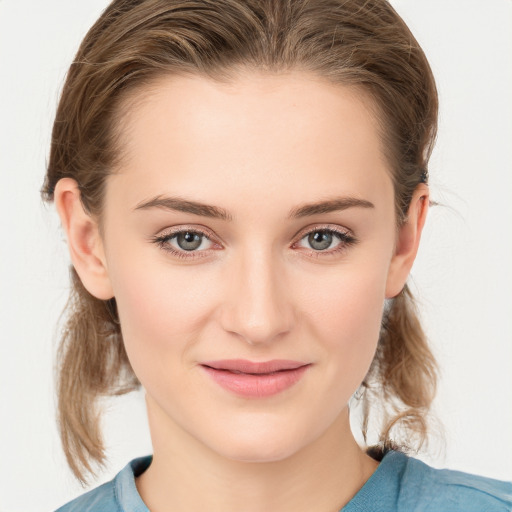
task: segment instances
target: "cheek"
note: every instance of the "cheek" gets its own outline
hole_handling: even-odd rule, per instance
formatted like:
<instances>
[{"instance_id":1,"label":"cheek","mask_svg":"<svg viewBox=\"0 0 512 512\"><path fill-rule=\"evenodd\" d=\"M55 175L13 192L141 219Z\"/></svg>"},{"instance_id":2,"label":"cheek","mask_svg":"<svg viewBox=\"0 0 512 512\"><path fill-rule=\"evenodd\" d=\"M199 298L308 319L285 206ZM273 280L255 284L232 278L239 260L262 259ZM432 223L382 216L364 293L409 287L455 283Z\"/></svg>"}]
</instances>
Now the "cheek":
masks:
<instances>
[{"instance_id":1,"label":"cheek","mask_svg":"<svg viewBox=\"0 0 512 512\"><path fill-rule=\"evenodd\" d=\"M164 261L148 264L149 257L144 264L135 257L136 252L132 252L130 257L121 257L112 254L112 260L116 262L115 271L111 277L121 323L124 342L132 367L142 382L146 373L155 369L165 361L180 361L184 353L195 345L200 333L211 314L212 306L212 285L191 267L173 268Z\"/></svg>"},{"instance_id":2,"label":"cheek","mask_svg":"<svg viewBox=\"0 0 512 512\"><path fill-rule=\"evenodd\" d=\"M304 299L304 316L307 320L313 337L321 341L321 346L328 364L326 370L325 379L337 382L342 389L338 389L347 399L357 389L364 378L373 359L378 341L384 307L386 275L385 266L377 262L370 266L352 266L338 271L336 275L324 280L326 284L321 287L312 282L308 288L310 292Z\"/></svg>"},{"instance_id":3,"label":"cheek","mask_svg":"<svg viewBox=\"0 0 512 512\"><path fill-rule=\"evenodd\" d=\"M374 323L380 324L385 295L386 275L386 264L377 260L367 264L348 265L334 270L318 279L314 275L302 283L296 293L301 294L305 312L309 310L316 326L326 332L327 338L331 338L350 333L355 335L359 330L363 333Z\"/></svg>"}]
</instances>

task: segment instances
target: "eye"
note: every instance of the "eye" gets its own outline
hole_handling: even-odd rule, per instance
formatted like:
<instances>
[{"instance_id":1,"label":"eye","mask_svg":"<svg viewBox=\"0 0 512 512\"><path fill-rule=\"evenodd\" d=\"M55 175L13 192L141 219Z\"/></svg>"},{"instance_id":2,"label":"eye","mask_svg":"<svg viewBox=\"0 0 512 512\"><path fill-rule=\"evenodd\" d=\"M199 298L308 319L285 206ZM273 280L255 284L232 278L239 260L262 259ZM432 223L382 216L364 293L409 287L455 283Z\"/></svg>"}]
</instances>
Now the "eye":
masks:
<instances>
[{"instance_id":1,"label":"eye","mask_svg":"<svg viewBox=\"0 0 512 512\"><path fill-rule=\"evenodd\" d=\"M175 256L183 258L191 258L208 255L210 249L214 248L216 244L211 239L205 232L195 229L175 229L152 238L151 241L156 244L162 249L170 253Z\"/></svg>"},{"instance_id":2,"label":"eye","mask_svg":"<svg viewBox=\"0 0 512 512\"><path fill-rule=\"evenodd\" d=\"M330 254L337 253L356 243L356 238L349 233L338 229L328 228L313 229L304 234L296 245L298 247L311 250L318 255L321 253Z\"/></svg>"},{"instance_id":3,"label":"eye","mask_svg":"<svg viewBox=\"0 0 512 512\"><path fill-rule=\"evenodd\" d=\"M333 243L340 242L335 237L334 233L327 231L316 231L307 235L307 241L311 248L315 250L322 251L327 249L331 247Z\"/></svg>"},{"instance_id":4,"label":"eye","mask_svg":"<svg viewBox=\"0 0 512 512\"><path fill-rule=\"evenodd\" d=\"M209 241L204 234L196 232L188 231L182 231L172 236L169 240L170 244L175 246L179 249L186 251L192 251L200 249L205 249Z\"/></svg>"}]
</instances>

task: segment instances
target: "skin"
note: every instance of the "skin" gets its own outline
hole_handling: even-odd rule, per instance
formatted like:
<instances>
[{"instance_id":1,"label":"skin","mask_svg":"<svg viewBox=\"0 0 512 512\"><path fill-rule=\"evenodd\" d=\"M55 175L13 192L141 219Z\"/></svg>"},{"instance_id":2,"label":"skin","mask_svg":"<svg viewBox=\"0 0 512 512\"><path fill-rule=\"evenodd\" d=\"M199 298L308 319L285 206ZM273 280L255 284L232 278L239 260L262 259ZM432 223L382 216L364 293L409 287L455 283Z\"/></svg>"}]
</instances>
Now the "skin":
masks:
<instances>
[{"instance_id":1,"label":"skin","mask_svg":"<svg viewBox=\"0 0 512 512\"><path fill-rule=\"evenodd\" d=\"M280 75L246 73L227 86L201 77L167 77L150 86L122 119L123 160L118 170L107 179L102 237L96 220L83 211L75 181L68 178L59 181L54 198L69 242L72 261L88 291L100 299L116 298L124 341L133 368L144 387L155 459L149 469L136 481L140 495L152 511L337 511L351 499L378 466L356 443L349 427L348 401L364 378L375 352L385 299L401 291L414 260L428 207L428 187L420 184L413 195L407 222L397 230L392 182L369 99L359 91L331 84L299 71ZM202 361L234 358L255 361L290 359L311 364L298 383L278 395L257 399L240 397L220 387L200 367ZM162 195L220 207L229 218L217 218L160 207L139 207ZM157 244L153 239L175 229L202 231L209 236L195 253L181 250L182 258L164 249L180 250L176 237ZM348 197L373 204L290 218L290 213L304 205ZM308 233L334 229L357 240L351 244L335 236L326 251L312 247Z\"/></svg>"}]
</instances>

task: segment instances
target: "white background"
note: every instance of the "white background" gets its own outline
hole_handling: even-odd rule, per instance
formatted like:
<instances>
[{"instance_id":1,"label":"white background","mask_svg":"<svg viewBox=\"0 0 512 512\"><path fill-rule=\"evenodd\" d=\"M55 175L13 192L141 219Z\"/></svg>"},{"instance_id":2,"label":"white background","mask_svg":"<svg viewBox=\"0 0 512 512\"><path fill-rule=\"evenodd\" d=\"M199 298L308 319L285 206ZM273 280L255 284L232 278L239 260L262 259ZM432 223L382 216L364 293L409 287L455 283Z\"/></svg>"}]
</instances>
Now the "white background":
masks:
<instances>
[{"instance_id":1,"label":"white background","mask_svg":"<svg viewBox=\"0 0 512 512\"><path fill-rule=\"evenodd\" d=\"M439 467L444 466L503 479L512 479L512 58L512 0L396 0L392 3L410 26L428 56L437 79L442 106L438 142L430 167L433 198L445 205L432 208L413 278L422 306L426 327L443 372L435 409L444 426L444 441L440 438L422 458ZM73 480L62 455L55 425L52 366L55 343L55 326L67 295L67 254L54 210L43 206L39 197L49 144L51 125L63 77L83 35L106 5L106 0L0 0L0 481L0 512L50 511L83 491ZM105 421L110 466L95 484L111 478L129 459L151 452L142 394L136 393L111 403Z\"/></svg>"}]
</instances>

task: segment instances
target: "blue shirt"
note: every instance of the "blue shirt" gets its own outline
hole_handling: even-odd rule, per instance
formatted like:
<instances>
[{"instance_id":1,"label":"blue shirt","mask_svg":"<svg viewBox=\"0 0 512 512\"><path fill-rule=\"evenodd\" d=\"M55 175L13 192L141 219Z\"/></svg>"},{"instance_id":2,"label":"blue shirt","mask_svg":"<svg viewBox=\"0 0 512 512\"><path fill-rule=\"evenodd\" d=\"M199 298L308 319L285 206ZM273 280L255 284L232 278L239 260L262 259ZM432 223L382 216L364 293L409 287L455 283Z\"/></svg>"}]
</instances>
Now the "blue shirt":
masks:
<instances>
[{"instance_id":1,"label":"blue shirt","mask_svg":"<svg viewBox=\"0 0 512 512\"><path fill-rule=\"evenodd\" d=\"M456 471L435 469L418 460L396 451L389 451L384 456L377 469L361 489L339 512L512 512L512 483L487 478ZM60 508L55 512L150 512L138 493L134 478L144 472L150 465L152 457L148 456L133 460L112 480L81 496Z\"/></svg>"}]
</instances>

